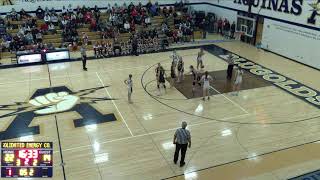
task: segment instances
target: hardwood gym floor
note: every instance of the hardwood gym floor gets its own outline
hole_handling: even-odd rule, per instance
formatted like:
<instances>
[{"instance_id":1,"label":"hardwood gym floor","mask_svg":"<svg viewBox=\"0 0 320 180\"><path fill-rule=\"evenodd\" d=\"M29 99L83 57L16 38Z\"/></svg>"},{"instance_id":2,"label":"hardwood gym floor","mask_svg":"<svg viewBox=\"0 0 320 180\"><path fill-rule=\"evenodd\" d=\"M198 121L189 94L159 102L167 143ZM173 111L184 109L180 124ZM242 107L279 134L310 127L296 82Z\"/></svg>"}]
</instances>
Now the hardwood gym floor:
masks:
<instances>
[{"instance_id":1,"label":"hardwood gym floor","mask_svg":"<svg viewBox=\"0 0 320 180\"><path fill-rule=\"evenodd\" d=\"M269 83L262 86L251 86L240 92L239 96L233 96L228 93L213 95L210 101L203 102L200 97L189 99L175 88L168 89L167 94L157 97L154 70L155 65L160 61L166 69L170 69L170 52L164 52L131 57L121 57L88 61L88 72L81 71L81 61L5 69L0 70L0 105L10 105L0 107L0 140L11 141L54 141L54 179L61 180L64 173L67 180L124 179L162 179L166 178L179 179L236 179L262 179L271 180L286 179L319 169L319 152L320 146L317 142L320 138L320 114L319 109ZM319 91L320 90L319 71L306 67L273 54L258 50L248 45L238 42L224 42L216 45L237 54ZM34 115L31 119L29 115L39 110L35 107L22 108L24 102L28 102L31 97L47 95L48 89L52 92L58 93L62 91L68 91L70 103L62 107L61 111L56 111L40 116ZM175 129L180 126L181 121L187 121L192 135L193 146L187 152L185 167L181 168L173 163L172 158L174 151L172 140ZM206 70L219 74L226 70L228 64L217 56L207 51L204 60ZM177 51L185 59L185 68L195 64L198 48ZM123 82L130 72L133 76L134 84L133 104L127 104L127 89ZM254 76L243 81L256 81L265 81ZM213 86L220 87L214 81ZM38 132L33 128L39 126ZM64 161L64 168L60 165Z\"/></svg>"}]
</instances>

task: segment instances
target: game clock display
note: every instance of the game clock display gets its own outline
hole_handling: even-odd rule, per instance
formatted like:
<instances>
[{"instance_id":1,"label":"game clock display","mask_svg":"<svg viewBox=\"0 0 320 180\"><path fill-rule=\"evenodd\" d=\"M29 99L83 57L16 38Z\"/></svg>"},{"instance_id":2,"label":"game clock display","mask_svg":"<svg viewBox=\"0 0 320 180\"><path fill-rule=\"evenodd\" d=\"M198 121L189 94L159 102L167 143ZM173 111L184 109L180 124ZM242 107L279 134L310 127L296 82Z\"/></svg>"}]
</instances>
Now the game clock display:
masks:
<instances>
[{"instance_id":1,"label":"game clock display","mask_svg":"<svg viewBox=\"0 0 320 180\"><path fill-rule=\"evenodd\" d=\"M52 177L52 169L53 163L52 159L53 151L53 146L52 142L1 142L1 177L6 178L14 177L15 178L22 177L26 178L27 177L41 177L43 178L48 177Z\"/></svg>"}]
</instances>

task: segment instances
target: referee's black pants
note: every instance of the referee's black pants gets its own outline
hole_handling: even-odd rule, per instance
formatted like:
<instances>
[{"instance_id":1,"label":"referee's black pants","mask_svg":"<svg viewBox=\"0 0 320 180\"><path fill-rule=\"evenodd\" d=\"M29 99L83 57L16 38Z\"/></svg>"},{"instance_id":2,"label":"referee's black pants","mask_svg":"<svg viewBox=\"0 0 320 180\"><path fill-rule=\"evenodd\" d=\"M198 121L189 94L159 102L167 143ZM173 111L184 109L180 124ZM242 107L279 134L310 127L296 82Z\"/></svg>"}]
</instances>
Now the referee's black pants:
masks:
<instances>
[{"instance_id":1,"label":"referee's black pants","mask_svg":"<svg viewBox=\"0 0 320 180\"><path fill-rule=\"evenodd\" d=\"M82 58L82 60L83 70L87 69L86 66L87 56L83 55Z\"/></svg>"},{"instance_id":2,"label":"referee's black pants","mask_svg":"<svg viewBox=\"0 0 320 180\"><path fill-rule=\"evenodd\" d=\"M181 155L180 164L183 164L184 162L185 156L187 149L188 144L178 144L177 142L174 156L174 162L176 163L178 160L180 149L181 151Z\"/></svg>"},{"instance_id":3,"label":"referee's black pants","mask_svg":"<svg viewBox=\"0 0 320 180\"><path fill-rule=\"evenodd\" d=\"M227 72L227 79L229 79L229 81L232 77L233 69L234 65L228 65Z\"/></svg>"}]
</instances>

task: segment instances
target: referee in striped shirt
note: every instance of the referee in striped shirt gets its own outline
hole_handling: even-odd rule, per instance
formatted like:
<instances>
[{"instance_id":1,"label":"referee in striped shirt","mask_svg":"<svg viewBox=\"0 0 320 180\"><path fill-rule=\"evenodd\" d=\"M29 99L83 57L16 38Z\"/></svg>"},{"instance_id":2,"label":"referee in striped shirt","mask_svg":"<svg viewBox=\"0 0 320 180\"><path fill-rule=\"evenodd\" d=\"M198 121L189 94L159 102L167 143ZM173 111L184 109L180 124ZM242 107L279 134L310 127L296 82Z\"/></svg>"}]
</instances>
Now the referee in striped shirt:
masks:
<instances>
[{"instance_id":1,"label":"referee in striped shirt","mask_svg":"<svg viewBox=\"0 0 320 180\"><path fill-rule=\"evenodd\" d=\"M187 125L187 124L184 120L182 123L182 128L177 129L174 135L173 142L173 144L176 144L176 148L174 156L174 163L176 164L178 160L180 149L181 151L181 152L180 167L181 167L185 165L184 158L185 160L185 156L187 149L188 145L190 149L191 145L191 136L189 130L186 129Z\"/></svg>"}]
</instances>

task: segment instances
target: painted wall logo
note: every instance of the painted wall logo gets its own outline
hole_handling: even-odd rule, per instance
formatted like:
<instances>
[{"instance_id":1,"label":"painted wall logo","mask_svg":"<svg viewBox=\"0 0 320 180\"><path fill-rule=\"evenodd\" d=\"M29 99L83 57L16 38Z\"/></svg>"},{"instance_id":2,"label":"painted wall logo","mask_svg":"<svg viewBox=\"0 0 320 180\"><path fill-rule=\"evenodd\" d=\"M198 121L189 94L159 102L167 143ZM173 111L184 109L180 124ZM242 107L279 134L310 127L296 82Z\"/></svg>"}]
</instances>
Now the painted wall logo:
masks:
<instances>
[{"instance_id":1,"label":"painted wall logo","mask_svg":"<svg viewBox=\"0 0 320 180\"><path fill-rule=\"evenodd\" d=\"M260 76L267 81L271 82L272 83L276 86L280 88L301 99L318 108L320 108L320 92L317 91L300 83L286 77L270 70L260 65L254 63L244 58L240 57L235 54L232 54L233 58L235 62L234 64L246 70L255 75ZM219 55L222 59L227 60L229 55Z\"/></svg>"},{"instance_id":2,"label":"painted wall logo","mask_svg":"<svg viewBox=\"0 0 320 180\"><path fill-rule=\"evenodd\" d=\"M23 136L40 134L39 126L35 126L29 127L29 126L33 119L37 117L66 112L76 112L80 114L82 118L80 119L73 120L75 127L81 127L86 125L102 123L105 122L116 121L116 118L114 114L109 114L103 115L90 104L101 101L112 100L114 99L106 98L86 97L89 95L106 87L100 87L88 89L81 90L75 93L65 86L60 86L51 88L39 89L31 96L29 102L17 102L13 104L7 105L0 105L0 110L7 111L14 111L0 116L0 119L7 117L15 116L11 123L5 131L0 132L0 140L5 140L15 138L23 137Z\"/></svg>"},{"instance_id":3,"label":"painted wall logo","mask_svg":"<svg viewBox=\"0 0 320 180\"><path fill-rule=\"evenodd\" d=\"M319 16L320 16L320 0L318 0L315 2L308 5L310 5L312 9L311 8L312 13L310 17L308 19L308 23L310 24L314 24L315 26L316 22L316 17Z\"/></svg>"},{"instance_id":4,"label":"painted wall logo","mask_svg":"<svg viewBox=\"0 0 320 180\"><path fill-rule=\"evenodd\" d=\"M3 6L10 5L14 5L15 4L15 0L0 0L1 5Z\"/></svg>"},{"instance_id":5,"label":"painted wall logo","mask_svg":"<svg viewBox=\"0 0 320 180\"><path fill-rule=\"evenodd\" d=\"M303 0L234 0L234 4L235 3L242 5L251 5L256 8L258 8L275 11L286 13L288 14L299 15L302 13L302 8Z\"/></svg>"}]
</instances>

